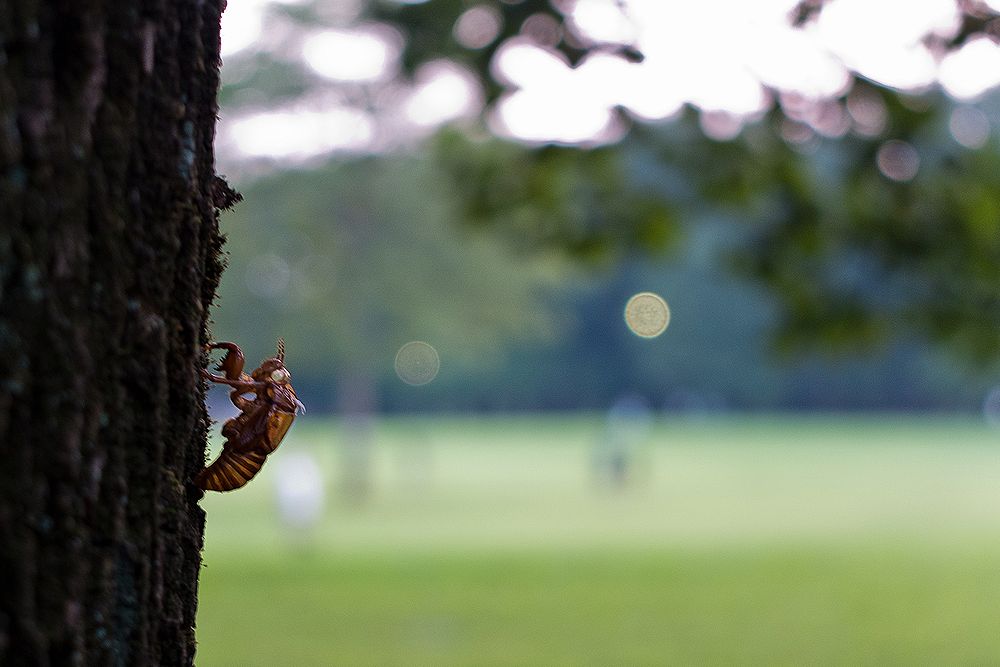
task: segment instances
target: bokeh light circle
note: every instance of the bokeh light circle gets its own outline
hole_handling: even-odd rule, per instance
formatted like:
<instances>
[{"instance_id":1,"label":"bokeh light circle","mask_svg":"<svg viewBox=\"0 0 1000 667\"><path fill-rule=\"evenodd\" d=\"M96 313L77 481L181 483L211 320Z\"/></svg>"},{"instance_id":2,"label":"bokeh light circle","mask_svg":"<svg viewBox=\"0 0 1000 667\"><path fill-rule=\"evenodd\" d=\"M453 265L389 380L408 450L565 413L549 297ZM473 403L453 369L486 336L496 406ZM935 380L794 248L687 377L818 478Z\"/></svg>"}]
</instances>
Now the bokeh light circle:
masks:
<instances>
[{"instance_id":1,"label":"bokeh light circle","mask_svg":"<svg viewBox=\"0 0 1000 667\"><path fill-rule=\"evenodd\" d=\"M440 358L435 348L426 342L420 341L411 341L402 346L396 354L394 365L396 373L403 382L416 386L427 384L436 377L440 368Z\"/></svg>"},{"instance_id":2,"label":"bokeh light circle","mask_svg":"<svg viewBox=\"0 0 1000 667\"><path fill-rule=\"evenodd\" d=\"M964 106L966 107L958 107L952 111L949 121L949 129L954 139L963 146L970 149L979 149L986 145L990 137L991 128L988 117L979 108Z\"/></svg>"},{"instance_id":3,"label":"bokeh light circle","mask_svg":"<svg viewBox=\"0 0 1000 667\"><path fill-rule=\"evenodd\" d=\"M886 142L878 149L876 157L877 165L882 174L893 181L902 182L911 181L917 174L920 163L920 156L914 147L908 143L897 140L891 140Z\"/></svg>"},{"instance_id":4,"label":"bokeh light circle","mask_svg":"<svg viewBox=\"0 0 1000 667\"><path fill-rule=\"evenodd\" d=\"M652 338L660 335L665 331L670 321L671 314L667 303L657 294L650 292L642 292L631 297L626 304L624 315L626 323L630 330L637 335L644 338Z\"/></svg>"},{"instance_id":5,"label":"bokeh light circle","mask_svg":"<svg viewBox=\"0 0 1000 667\"><path fill-rule=\"evenodd\" d=\"M497 8L483 4L467 9L457 20L453 30L453 34L457 42L464 47L470 49L481 49L494 42L501 32L503 25L502 15Z\"/></svg>"}]
</instances>

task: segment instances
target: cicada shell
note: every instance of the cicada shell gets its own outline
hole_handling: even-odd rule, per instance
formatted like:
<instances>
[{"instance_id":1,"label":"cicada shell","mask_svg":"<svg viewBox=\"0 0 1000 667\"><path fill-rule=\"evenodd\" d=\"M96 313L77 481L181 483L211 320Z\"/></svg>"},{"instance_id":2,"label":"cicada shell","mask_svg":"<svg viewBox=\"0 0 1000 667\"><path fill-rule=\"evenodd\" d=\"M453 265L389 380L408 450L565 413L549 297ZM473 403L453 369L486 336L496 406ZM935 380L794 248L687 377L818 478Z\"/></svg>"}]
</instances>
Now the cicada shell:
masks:
<instances>
[{"instance_id":1,"label":"cicada shell","mask_svg":"<svg viewBox=\"0 0 1000 667\"><path fill-rule=\"evenodd\" d=\"M225 370L225 377L207 373L208 379L234 387L230 398L241 411L240 415L226 422L221 432L226 438L221 455L195 477L195 484L203 490L228 491L242 487L259 472L266 459L281 443L298 413L304 412L304 407L298 399L290 383L291 375L284 366L284 342L279 341L277 356L266 360L249 376L242 374L243 354L234 343L216 343L209 347L228 349L227 355L219 365L219 370ZM243 398L252 393L253 399Z\"/></svg>"}]
</instances>

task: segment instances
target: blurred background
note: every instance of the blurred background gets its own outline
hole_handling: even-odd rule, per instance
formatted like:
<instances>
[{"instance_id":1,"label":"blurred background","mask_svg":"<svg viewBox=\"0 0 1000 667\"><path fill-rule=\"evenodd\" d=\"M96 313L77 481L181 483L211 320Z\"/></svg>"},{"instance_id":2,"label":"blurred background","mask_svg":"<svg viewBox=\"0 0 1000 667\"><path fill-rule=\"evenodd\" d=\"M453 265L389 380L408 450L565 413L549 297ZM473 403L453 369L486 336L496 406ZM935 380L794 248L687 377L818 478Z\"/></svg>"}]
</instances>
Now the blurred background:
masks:
<instances>
[{"instance_id":1,"label":"blurred background","mask_svg":"<svg viewBox=\"0 0 1000 667\"><path fill-rule=\"evenodd\" d=\"M1000 277L1000 3L990 0L827 0L689 3L660 0L531 0L475 1L239 0L225 11L218 169L246 199L222 218L229 264L214 314L215 339L238 341L252 363L269 356L282 335L295 388L309 411L246 490L205 498L208 522L198 628L200 663L207 665L453 664L986 663L1000 661ZM236 414L223 390L208 397L217 422Z\"/></svg>"}]
</instances>

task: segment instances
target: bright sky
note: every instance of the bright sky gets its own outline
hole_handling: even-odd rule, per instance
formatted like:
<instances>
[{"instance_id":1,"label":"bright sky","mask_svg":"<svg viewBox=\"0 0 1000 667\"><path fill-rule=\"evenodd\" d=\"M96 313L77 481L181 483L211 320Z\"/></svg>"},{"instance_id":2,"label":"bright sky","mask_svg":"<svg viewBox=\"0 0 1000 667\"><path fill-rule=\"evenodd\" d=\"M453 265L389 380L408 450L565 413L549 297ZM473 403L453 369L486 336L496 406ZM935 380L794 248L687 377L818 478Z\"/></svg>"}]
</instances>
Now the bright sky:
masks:
<instances>
[{"instance_id":1,"label":"bright sky","mask_svg":"<svg viewBox=\"0 0 1000 667\"><path fill-rule=\"evenodd\" d=\"M797 100L803 119L821 133L836 136L853 126L860 131L874 131L877 120L856 99L846 113L837 105L814 104L843 94L849 84L848 68L885 85L916 92L938 83L957 100L973 100L1000 83L1000 45L980 38L938 61L921 40L930 33L949 37L959 27L955 0L835 0L827 5L816 22L801 30L790 27L787 16L798 0L714 0L709 4L678 0L577 0L571 19L578 29L593 40L633 42L646 57L642 63L630 63L618 57L597 52L572 69L558 54L519 37L507 42L493 64L495 74L513 87L489 118L493 131L531 142L600 143L616 139L623 130L613 110L621 106L643 120L671 118L686 102L702 110L702 126L711 137L728 138L774 102L769 90L776 91L786 110ZM430 63L404 91L392 83L403 38L390 27L371 25L293 35L272 17L264 30L263 13L267 4L294 4L301 0L242 0L230 3L223 20L223 56L260 47L279 57L298 59L328 80L375 91L392 85L392 117L368 104L366 109L335 98L304 100L294 107L223 120L223 138L245 155L297 159L336 150L364 150L393 143L387 132L418 134L445 122L477 113L480 97L474 76L447 62ZM499 15L488 2L469 9L456 23L455 38L472 48L490 42L499 29ZM357 13L359 0L332 2L330 11L346 25ZM543 40L556 29L540 20L524 30Z\"/></svg>"}]
</instances>

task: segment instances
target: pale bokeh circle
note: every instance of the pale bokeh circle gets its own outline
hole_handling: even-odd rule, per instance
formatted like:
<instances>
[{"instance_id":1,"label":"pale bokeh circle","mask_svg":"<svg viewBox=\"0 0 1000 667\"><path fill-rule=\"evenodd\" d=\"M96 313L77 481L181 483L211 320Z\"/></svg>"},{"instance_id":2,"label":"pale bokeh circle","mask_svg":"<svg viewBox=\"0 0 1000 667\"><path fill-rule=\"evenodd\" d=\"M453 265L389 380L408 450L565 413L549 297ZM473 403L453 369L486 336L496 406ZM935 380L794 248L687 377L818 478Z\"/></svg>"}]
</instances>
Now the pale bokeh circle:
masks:
<instances>
[{"instance_id":1,"label":"pale bokeh circle","mask_svg":"<svg viewBox=\"0 0 1000 667\"><path fill-rule=\"evenodd\" d=\"M897 140L891 140L886 142L878 149L876 157L877 165L882 174L893 181L902 182L909 182L917 175L920 164L920 157L918 152L911 144Z\"/></svg>"},{"instance_id":2,"label":"pale bokeh circle","mask_svg":"<svg viewBox=\"0 0 1000 667\"><path fill-rule=\"evenodd\" d=\"M428 343L421 341L411 341L402 346L397 353L394 364L395 370L400 379L407 384L418 386L431 382L437 375L440 368L440 360L436 349Z\"/></svg>"},{"instance_id":3,"label":"pale bokeh circle","mask_svg":"<svg viewBox=\"0 0 1000 667\"><path fill-rule=\"evenodd\" d=\"M626 304L624 313L626 324L632 332L641 337L648 338L656 337L665 331L670 321L671 314L667 303L657 294L650 292L642 292L631 297Z\"/></svg>"}]
</instances>

